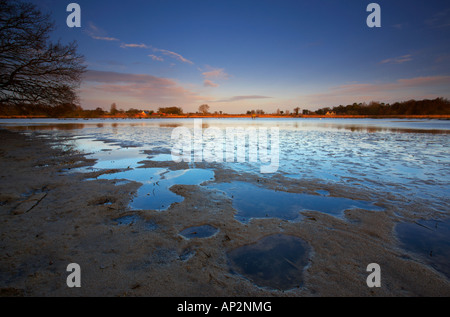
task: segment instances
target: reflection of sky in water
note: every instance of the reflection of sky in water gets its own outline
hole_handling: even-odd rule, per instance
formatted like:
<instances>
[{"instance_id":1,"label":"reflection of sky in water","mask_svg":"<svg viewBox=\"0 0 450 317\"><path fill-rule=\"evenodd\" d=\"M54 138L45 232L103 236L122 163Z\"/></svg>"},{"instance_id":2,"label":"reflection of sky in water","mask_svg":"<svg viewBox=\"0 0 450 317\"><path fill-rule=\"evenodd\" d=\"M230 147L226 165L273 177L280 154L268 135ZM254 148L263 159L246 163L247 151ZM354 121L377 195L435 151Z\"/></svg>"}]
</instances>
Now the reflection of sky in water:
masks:
<instances>
[{"instance_id":1,"label":"reflection of sky in water","mask_svg":"<svg viewBox=\"0 0 450 317\"><path fill-rule=\"evenodd\" d=\"M280 164L278 172L292 178L305 179L317 179L327 182L344 183L383 193L390 192L410 201L419 198L428 201L429 206L444 212L449 212L448 205L450 171L450 122L445 120L354 119L209 119L203 119L203 128L215 127L225 130L226 127L280 127ZM79 145L85 144L87 152L96 151L92 157L99 159L96 168L135 168L140 160L147 158L140 150L146 150L164 154L150 159L161 161L170 159L171 143L171 133L176 126L194 127L194 119L112 120L0 120L0 124L28 125L29 130L33 130L30 126L40 127L47 126L44 132L48 134L82 138L71 141ZM261 162L256 163L223 163L226 167L239 171L259 173ZM94 139L115 143L103 143L100 148L112 151L100 151ZM64 128L55 128L55 123L67 123ZM128 146L138 146L134 148L125 148ZM88 142L92 143L90 148Z\"/></svg>"},{"instance_id":2,"label":"reflection of sky in water","mask_svg":"<svg viewBox=\"0 0 450 317\"><path fill-rule=\"evenodd\" d=\"M233 206L237 211L235 218L241 222L246 223L252 218L271 218L275 217L287 220L295 220L300 217L299 211L317 211L329 214L338 217L342 217L345 210L358 208L368 210L380 211L384 209L365 201L334 197L328 197L317 195L302 194L271 190L248 183L238 182L228 183L214 184L209 187L221 190L228 196L233 199Z\"/></svg>"},{"instance_id":3,"label":"reflection of sky in water","mask_svg":"<svg viewBox=\"0 0 450 317\"><path fill-rule=\"evenodd\" d=\"M438 271L444 274L450 279L450 218L443 220L421 220L411 223L401 223L396 226L396 232L397 236L400 241L403 248L419 256L421 260L435 268Z\"/></svg>"},{"instance_id":4,"label":"reflection of sky in water","mask_svg":"<svg viewBox=\"0 0 450 317\"><path fill-rule=\"evenodd\" d=\"M228 252L228 257L232 272L240 275L248 279L259 286L282 290L286 290L301 287L303 283L303 271L308 264L310 249L309 245L303 240L297 237L278 234L265 237L253 244L246 245Z\"/></svg>"},{"instance_id":5,"label":"reflection of sky in water","mask_svg":"<svg viewBox=\"0 0 450 317\"><path fill-rule=\"evenodd\" d=\"M158 225L152 221L150 220L145 220L140 217L137 215L129 215L114 219L114 222L119 226L133 226L138 225L136 226L141 226L146 230L153 231L157 229L158 229Z\"/></svg>"},{"instance_id":6,"label":"reflection of sky in water","mask_svg":"<svg viewBox=\"0 0 450 317\"><path fill-rule=\"evenodd\" d=\"M101 175L98 179L118 180L123 179L136 181L143 184L138 190L136 196L130 203L130 208L137 210L167 210L172 203L184 201L182 197L170 191L170 187L176 184L181 185L198 185L206 181L214 179L214 172L209 170L195 169L171 171L163 168L135 168L137 169L117 173Z\"/></svg>"},{"instance_id":7,"label":"reflection of sky in water","mask_svg":"<svg viewBox=\"0 0 450 317\"><path fill-rule=\"evenodd\" d=\"M210 237L214 235L218 232L218 229L210 225L202 225L204 226L200 226L187 228L180 232L180 235L188 239L197 238L206 238Z\"/></svg>"}]
</instances>

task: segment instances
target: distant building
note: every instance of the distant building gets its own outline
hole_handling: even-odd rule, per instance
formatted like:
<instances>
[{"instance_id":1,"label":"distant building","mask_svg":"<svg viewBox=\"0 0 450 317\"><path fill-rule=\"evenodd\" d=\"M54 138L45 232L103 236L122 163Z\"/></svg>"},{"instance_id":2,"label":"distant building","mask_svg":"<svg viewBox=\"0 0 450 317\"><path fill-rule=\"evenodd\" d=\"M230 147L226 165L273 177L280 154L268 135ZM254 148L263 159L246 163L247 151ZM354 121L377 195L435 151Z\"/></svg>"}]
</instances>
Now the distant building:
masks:
<instances>
[{"instance_id":1,"label":"distant building","mask_svg":"<svg viewBox=\"0 0 450 317\"><path fill-rule=\"evenodd\" d=\"M328 111L326 114L326 116L335 116L336 114L336 113L332 111Z\"/></svg>"}]
</instances>

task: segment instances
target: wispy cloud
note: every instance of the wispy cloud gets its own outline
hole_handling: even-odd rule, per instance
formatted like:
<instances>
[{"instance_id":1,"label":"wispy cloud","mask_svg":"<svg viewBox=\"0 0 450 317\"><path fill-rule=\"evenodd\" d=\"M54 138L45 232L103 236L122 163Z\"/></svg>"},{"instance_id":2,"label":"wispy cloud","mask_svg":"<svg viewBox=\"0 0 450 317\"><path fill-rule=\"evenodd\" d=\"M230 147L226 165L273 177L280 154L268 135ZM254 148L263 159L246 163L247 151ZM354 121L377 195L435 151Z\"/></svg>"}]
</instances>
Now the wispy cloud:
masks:
<instances>
[{"instance_id":1,"label":"wispy cloud","mask_svg":"<svg viewBox=\"0 0 450 317\"><path fill-rule=\"evenodd\" d=\"M244 95L242 96L235 96L228 98L220 100L215 101L218 102L232 102L245 100L254 99L268 99L273 98L268 96L254 95Z\"/></svg>"},{"instance_id":2,"label":"wispy cloud","mask_svg":"<svg viewBox=\"0 0 450 317\"><path fill-rule=\"evenodd\" d=\"M181 55L175 52L170 51L168 50L156 48L152 48L152 49L154 52L158 52L164 55L168 56L184 63L193 64L194 64L193 62L185 58Z\"/></svg>"},{"instance_id":3,"label":"wispy cloud","mask_svg":"<svg viewBox=\"0 0 450 317\"><path fill-rule=\"evenodd\" d=\"M121 42L120 47L125 49L130 48L137 48L151 50L156 53L159 53L181 62L193 65L194 63L181 55L181 54L171 51L154 47L143 43L129 43ZM93 23L89 22L87 27L86 32L90 37L97 40L110 41L120 41L119 39L112 37L107 36L105 31L102 30ZM154 54L147 55L153 59L153 60L161 62L165 60L161 57Z\"/></svg>"},{"instance_id":4,"label":"wispy cloud","mask_svg":"<svg viewBox=\"0 0 450 317\"><path fill-rule=\"evenodd\" d=\"M163 62L164 60L163 58L152 54L149 54L151 55L147 55L151 58L153 59L151 60Z\"/></svg>"},{"instance_id":5,"label":"wispy cloud","mask_svg":"<svg viewBox=\"0 0 450 317\"><path fill-rule=\"evenodd\" d=\"M408 55L405 55L393 58L386 59L381 61L380 64L401 64L407 62L414 60L413 59L411 54L406 54Z\"/></svg>"},{"instance_id":6,"label":"wispy cloud","mask_svg":"<svg viewBox=\"0 0 450 317\"><path fill-rule=\"evenodd\" d=\"M107 37L95 36L91 36L92 38L97 40L112 41L118 41L120 40L112 37Z\"/></svg>"},{"instance_id":7,"label":"wispy cloud","mask_svg":"<svg viewBox=\"0 0 450 317\"><path fill-rule=\"evenodd\" d=\"M204 86L207 87L218 87L219 85L215 83L210 80L205 80L204 82Z\"/></svg>"},{"instance_id":8,"label":"wispy cloud","mask_svg":"<svg viewBox=\"0 0 450 317\"><path fill-rule=\"evenodd\" d=\"M119 41L119 39L112 37L110 37L106 36L106 33L91 22L89 22L87 27L86 32L90 37L97 40L110 41Z\"/></svg>"},{"instance_id":9,"label":"wispy cloud","mask_svg":"<svg viewBox=\"0 0 450 317\"><path fill-rule=\"evenodd\" d=\"M169 57L179 61L184 62L182 63L194 64L193 62L182 56L182 55L172 51L167 50L154 47L142 43L138 44L130 43L122 43L120 48L139 48L152 50L153 52L162 54ZM153 58L154 60L163 61L163 59L153 54L148 55L148 56Z\"/></svg>"},{"instance_id":10,"label":"wispy cloud","mask_svg":"<svg viewBox=\"0 0 450 317\"><path fill-rule=\"evenodd\" d=\"M224 69L222 68L215 68L208 65L206 65L205 70L199 69L204 77L204 86L209 87L217 87L220 85L212 81L221 80L226 80L230 78L230 75L226 73Z\"/></svg>"},{"instance_id":11,"label":"wispy cloud","mask_svg":"<svg viewBox=\"0 0 450 317\"><path fill-rule=\"evenodd\" d=\"M122 43L121 46L121 48L150 48L145 44L132 44Z\"/></svg>"},{"instance_id":12,"label":"wispy cloud","mask_svg":"<svg viewBox=\"0 0 450 317\"><path fill-rule=\"evenodd\" d=\"M206 67L206 71L202 72L202 75L207 79L227 79L231 76L227 74L223 68L214 68L208 65Z\"/></svg>"}]
</instances>

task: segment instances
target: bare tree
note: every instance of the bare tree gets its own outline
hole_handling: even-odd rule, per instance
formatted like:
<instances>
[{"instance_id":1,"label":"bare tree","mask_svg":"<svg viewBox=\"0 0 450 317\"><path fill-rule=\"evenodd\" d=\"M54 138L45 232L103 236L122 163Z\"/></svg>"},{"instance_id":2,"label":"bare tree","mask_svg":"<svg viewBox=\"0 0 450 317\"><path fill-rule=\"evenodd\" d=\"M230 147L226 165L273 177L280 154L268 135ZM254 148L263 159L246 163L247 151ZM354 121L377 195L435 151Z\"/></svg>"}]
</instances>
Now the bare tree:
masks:
<instances>
[{"instance_id":1,"label":"bare tree","mask_svg":"<svg viewBox=\"0 0 450 317\"><path fill-rule=\"evenodd\" d=\"M110 109L110 114L112 115L116 115L117 113L118 112L116 103L112 103Z\"/></svg>"},{"instance_id":2,"label":"bare tree","mask_svg":"<svg viewBox=\"0 0 450 317\"><path fill-rule=\"evenodd\" d=\"M76 91L81 81L81 76L85 70L84 57L76 53L77 47L75 42L65 45L49 42L49 35L54 29L54 23L50 20L50 16L40 12L34 4L25 3L15 0L0 0L0 103L9 104L36 104L54 106L63 103L78 103Z\"/></svg>"},{"instance_id":3,"label":"bare tree","mask_svg":"<svg viewBox=\"0 0 450 317\"><path fill-rule=\"evenodd\" d=\"M203 113L204 114L210 113L209 112L210 106L206 104L202 104L204 105L199 106L199 112Z\"/></svg>"}]
</instances>

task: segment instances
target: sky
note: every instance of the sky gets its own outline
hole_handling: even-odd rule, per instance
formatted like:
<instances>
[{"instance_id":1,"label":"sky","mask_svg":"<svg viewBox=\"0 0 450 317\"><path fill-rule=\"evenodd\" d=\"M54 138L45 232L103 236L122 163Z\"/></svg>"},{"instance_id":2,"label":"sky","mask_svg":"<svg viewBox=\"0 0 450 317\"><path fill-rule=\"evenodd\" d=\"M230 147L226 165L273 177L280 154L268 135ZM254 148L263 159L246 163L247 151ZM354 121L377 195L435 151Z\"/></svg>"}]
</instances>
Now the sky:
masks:
<instances>
[{"instance_id":1,"label":"sky","mask_svg":"<svg viewBox=\"0 0 450 317\"><path fill-rule=\"evenodd\" d=\"M372 1L356 0L316 0L312 1L290 0L126 0L30 0L43 11L51 14L57 28L52 34L52 40L67 43L77 40L79 53L85 56L87 68L79 93L82 107L86 109L102 108L108 111L112 103L123 109L136 108L146 110L156 110L160 107L180 107L186 112L196 112L201 104L209 104L211 112L240 113L259 108L270 114L278 109L291 111L297 107L310 110L362 102L378 101L388 103L405 100L443 97L450 98L450 2L446 0L379 0L381 27L369 28L366 21L371 12L365 10ZM69 14L66 9L71 2L79 3L81 10L81 27L69 28L65 22Z\"/></svg>"}]
</instances>

